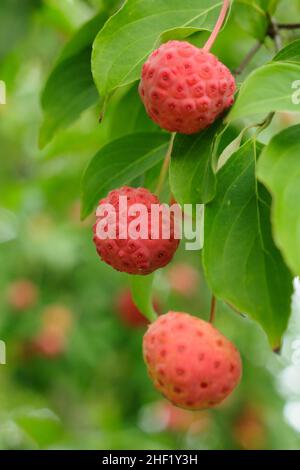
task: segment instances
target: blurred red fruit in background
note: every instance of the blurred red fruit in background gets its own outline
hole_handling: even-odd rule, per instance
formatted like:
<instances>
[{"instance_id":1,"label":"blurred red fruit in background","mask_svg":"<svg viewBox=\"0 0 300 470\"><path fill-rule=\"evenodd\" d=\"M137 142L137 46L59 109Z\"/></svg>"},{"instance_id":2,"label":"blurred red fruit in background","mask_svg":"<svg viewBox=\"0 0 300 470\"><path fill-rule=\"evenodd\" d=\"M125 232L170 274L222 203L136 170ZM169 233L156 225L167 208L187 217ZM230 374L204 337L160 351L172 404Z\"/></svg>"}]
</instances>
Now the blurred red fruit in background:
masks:
<instances>
[{"instance_id":1,"label":"blurred red fruit in background","mask_svg":"<svg viewBox=\"0 0 300 470\"><path fill-rule=\"evenodd\" d=\"M32 342L31 347L34 354L40 355L47 358L52 359L56 358L64 353L66 344L64 336L59 334L52 331L42 331Z\"/></svg>"},{"instance_id":2,"label":"blurred red fruit in background","mask_svg":"<svg viewBox=\"0 0 300 470\"><path fill-rule=\"evenodd\" d=\"M29 309L35 306L37 302L38 298L38 289L36 285L32 281L24 279L25 280L19 280L9 285L7 293L7 300L10 307L16 311L24 311Z\"/></svg>"},{"instance_id":3,"label":"blurred red fruit in background","mask_svg":"<svg viewBox=\"0 0 300 470\"><path fill-rule=\"evenodd\" d=\"M200 280L200 276L198 271L192 266L186 263L176 263L172 265L168 271L167 276L171 289L181 295L185 297L189 297L195 295L199 289Z\"/></svg>"},{"instance_id":4,"label":"blurred red fruit in background","mask_svg":"<svg viewBox=\"0 0 300 470\"><path fill-rule=\"evenodd\" d=\"M41 320L42 324L41 329L37 334L30 342L25 344L23 353L25 358L29 358L37 356L41 356L45 358L52 359L59 357L64 353L66 348L68 335L73 324L74 320L74 314L68 307L58 304L53 304L48 306L42 311Z\"/></svg>"},{"instance_id":5,"label":"blurred red fruit in background","mask_svg":"<svg viewBox=\"0 0 300 470\"><path fill-rule=\"evenodd\" d=\"M261 414L258 409L257 409L251 405L247 405L241 412L233 426L233 431L235 439L238 444L242 449L249 450L262 450L266 448L266 429Z\"/></svg>"},{"instance_id":6,"label":"blurred red fruit in background","mask_svg":"<svg viewBox=\"0 0 300 470\"><path fill-rule=\"evenodd\" d=\"M117 313L122 321L128 326L133 328L137 328L148 325L150 323L139 310L134 303L130 289L123 289L118 295L116 305L116 309ZM159 302L155 299L153 303L154 308L157 313L160 313L160 309Z\"/></svg>"},{"instance_id":7,"label":"blurred red fruit in background","mask_svg":"<svg viewBox=\"0 0 300 470\"><path fill-rule=\"evenodd\" d=\"M199 433L207 431L211 422L211 416L209 412L205 411L191 411L176 407L169 402L163 400L156 403L153 411L158 419L160 420L164 429L174 432L186 432L190 431L194 433Z\"/></svg>"},{"instance_id":8,"label":"blurred red fruit in background","mask_svg":"<svg viewBox=\"0 0 300 470\"><path fill-rule=\"evenodd\" d=\"M57 304L47 306L42 313L43 330L46 331L64 335L69 332L70 328L72 327L74 315L72 311L68 308L66 306Z\"/></svg>"}]
</instances>

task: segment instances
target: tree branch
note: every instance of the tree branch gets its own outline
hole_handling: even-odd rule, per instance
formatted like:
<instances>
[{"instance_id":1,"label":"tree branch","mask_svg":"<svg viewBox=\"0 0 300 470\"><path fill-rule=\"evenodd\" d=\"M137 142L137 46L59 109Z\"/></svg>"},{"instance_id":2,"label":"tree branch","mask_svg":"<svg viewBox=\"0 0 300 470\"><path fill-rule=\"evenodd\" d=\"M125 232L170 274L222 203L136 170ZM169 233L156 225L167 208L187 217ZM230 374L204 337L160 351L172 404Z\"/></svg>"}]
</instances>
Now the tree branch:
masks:
<instances>
[{"instance_id":1,"label":"tree branch","mask_svg":"<svg viewBox=\"0 0 300 470\"><path fill-rule=\"evenodd\" d=\"M248 65L259 50L263 44L261 41L258 41L249 52L245 57L237 69L234 71L234 75L237 76L243 73L243 72L247 66Z\"/></svg>"},{"instance_id":2,"label":"tree branch","mask_svg":"<svg viewBox=\"0 0 300 470\"><path fill-rule=\"evenodd\" d=\"M273 20L271 18L268 32L268 36L273 39L275 44L276 50L278 53L282 48L282 39L280 33L279 27L277 23Z\"/></svg>"},{"instance_id":3,"label":"tree branch","mask_svg":"<svg viewBox=\"0 0 300 470\"><path fill-rule=\"evenodd\" d=\"M290 23L288 24L278 23L277 26L279 29L285 29L289 30L300 29L300 23Z\"/></svg>"}]
</instances>

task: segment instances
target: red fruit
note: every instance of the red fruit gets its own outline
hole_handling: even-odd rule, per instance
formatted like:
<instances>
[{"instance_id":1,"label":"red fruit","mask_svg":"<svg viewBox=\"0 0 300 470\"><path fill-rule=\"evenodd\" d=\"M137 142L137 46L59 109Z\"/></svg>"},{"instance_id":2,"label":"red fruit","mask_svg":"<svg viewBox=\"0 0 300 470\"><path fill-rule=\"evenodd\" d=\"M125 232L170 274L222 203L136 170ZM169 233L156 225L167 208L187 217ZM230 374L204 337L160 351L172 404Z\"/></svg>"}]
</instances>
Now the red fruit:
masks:
<instances>
[{"instance_id":1,"label":"red fruit","mask_svg":"<svg viewBox=\"0 0 300 470\"><path fill-rule=\"evenodd\" d=\"M172 266L169 270L167 275L168 279L171 289L183 296L186 297L194 296L199 288L200 280L200 276L197 270L192 266L186 263L177 263Z\"/></svg>"},{"instance_id":2,"label":"red fruit","mask_svg":"<svg viewBox=\"0 0 300 470\"><path fill-rule=\"evenodd\" d=\"M8 290L7 299L9 304L14 310L18 311L22 311L27 310L31 308L36 304L38 297L38 290L35 284L30 281L25 279L26 280L20 280L15 282L10 285Z\"/></svg>"},{"instance_id":3,"label":"red fruit","mask_svg":"<svg viewBox=\"0 0 300 470\"><path fill-rule=\"evenodd\" d=\"M62 355L65 351L65 340L64 336L51 331L43 331L32 341L32 351L44 357L51 359L55 358Z\"/></svg>"},{"instance_id":4,"label":"red fruit","mask_svg":"<svg viewBox=\"0 0 300 470\"><path fill-rule=\"evenodd\" d=\"M162 128L172 132L177 132L185 134L193 134L211 125L222 112L233 104L236 87L235 80L227 67L223 64L212 54L196 47L186 42L174 41L169 41L153 52L143 66L142 77L139 87L139 92L149 117Z\"/></svg>"},{"instance_id":5,"label":"red fruit","mask_svg":"<svg viewBox=\"0 0 300 470\"><path fill-rule=\"evenodd\" d=\"M133 328L138 328L142 326L145 326L149 324L149 322L136 306L133 300L131 292L128 288L119 293L117 300L117 312L119 316L126 325ZM154 301L154 309L158 314L159 308L158 302Z\"/></svg>"},{"instance_id":6,"label":"red fruit","mask_svg":"<svg viewBox=\"0 0 300 470\"><path fill-rule=\"evenodd\" d=\"M249 450L262 450L266 448L267 432L265 424L263 418L263 413L255 407L251 405L247 405L242 411L235 422L233 426L233 430L234 436L237 442L242 449Z\"/></svg>"},{"instance_id":7,"label":"red fruit","mask_svg":"<svg viewBox=\"0 0 300 470\"><path fill-rule=\"evenodd\" d=\"M159 233L159 239L151 238L151 205L160 205L158 198L145 188L137 188L124 187L110 192L107 197L99 202L99 206L106 204L112 205L115 209L117 214L116 221L116 237L103 239L97 235L97 224L106 217L98 217L94 229L94 242L101 259L118 271L125 272L131 274L145 275L165 266L171 261L179 245L179 240L174 238L174 218L172 213L169 222L164 215L160 216L158 221ZM141 204L147 209L146 224L148 228L148 238L144 239L141 238L135 239L131 237L129 232L130 223L137 218L128 214L130 207L135 204ZM127 233L125 225L119 216L119 196L126 197L127 203L127 214L124 215L127 222ZM162 228L167 222L170 227L170 237L166 239L162 238ZM125 239L120 236L121 231L125 231Z\"/></svg>"},{"instance_id":8,"label":"red fruit","mask_svg":"<svg viewBox=\"0 0 300 470\"><path fill-rule=\"evenodd\" d=\"M167 401L162 400L154 405L152 412L162 428L174 432L187 432L198 433L207 431L211 423L211 417L208 411L200 411L196 412L176 407Z\"/></svg>"},{"instance_id":9,"label":"red fruit","mask_svg":"<svg viewBox=\"0 0 300 470\"><path fill-rule=\"evenodd\" d=\"M227 398L238 384L241 376L241 361L239 353L232 343L217 330L211 324L185 313L170 312L159 317L149 328L144 336L143 347L144 359L147 365L149 374L156 388L175 405L189 409L201 409L213 407Z\"/></svg>"},{"instance_id":10,"label":"red fruit","mask_svg":"<svg viewBox=\"0 0 300 470\"><path fill-rule=\"evenodd\" d=\"M70 330L72 326L74 320L74 315L72 311L68 308L63 305L57 304L52 304L47 307L43 310L42 315L43 329L48 332L52 332L53 334L62 335L67 334Z\"/></svg>"}]
</instances>

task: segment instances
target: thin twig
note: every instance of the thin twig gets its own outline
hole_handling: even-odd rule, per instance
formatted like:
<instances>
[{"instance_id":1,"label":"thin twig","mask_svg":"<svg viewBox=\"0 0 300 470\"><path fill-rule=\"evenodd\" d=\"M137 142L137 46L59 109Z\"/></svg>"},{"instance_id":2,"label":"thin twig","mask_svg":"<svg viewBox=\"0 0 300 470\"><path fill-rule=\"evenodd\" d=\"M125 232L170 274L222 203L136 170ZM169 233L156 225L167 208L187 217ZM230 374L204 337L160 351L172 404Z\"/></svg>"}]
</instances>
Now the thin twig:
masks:
<instances>
[{"instance_id":1,"label":"thin twig","mask_svg":"<svg viewBox=\"0 0 300 470\"><path fill-rule=\"evenodd\" d=\"M237 69L235 70L234 75L237 76L243 73L243 72L247 66L251 61L256 54L262 46L264 44L260 41L258 41L249 52L245 57Z\"/></svg>"},{"instance_id":2,"label":"thin twig","mask_svg":"<svg viewBox=\"0 0 300 470\"><path fill-rule=\"evenodd\" d=\"M209 51L213 45L224 23L228 10L230 6L230 0L223 0L223 4L219 17L215 26L208 40L204 46L204 51Z\"/></svg>"},{"instance_id":3,"label":"thin twig","mask_svg":"<svg viewBox=\"0 0 300 470\"><path fill-rule=\"evenodd\" d=\"M278 26L275 22L274 24L274 28L275 34L274 39L276 50L276 52L279 52L282 48L283 47L282 40Z\"/></svg>"},{"instance_id":4,"label":"thin twig","mask_svg":"<svg viewBox=\"0 0 300 470\"><path fill-rule=\"evenodd\" d=\"M280 33L280 31L278 25L275 21L271 19L268 31L268 36L272 38L274 40L276 51L279 52L282 48L282 39Z\"/></svg>"},{"instance_id":5,"label":"thin twig","mask_svg":"<svg viewBox=\"0 0 300 470\"><path fill-rule=\"evenodd\" d=\"M211 301L210 313L209 317L209 321L212 325L213 324L215 319L216 305L216 299L214 295L213 294Z\"/></svg>"},{"instance_id":6,"label":"thin twig","mask_svg":"<svg viewBox=\"0 0 300 470\"><path fill-rule=\"evenodd\" d=\"M174 138L175 140L176 133L172 133L171 136L169 146L162 166L157 185L155 192L156 195L159 196L162 190L169 167L171 157L174 143Z\"/></svg>"},{"instance_id":7,"label":"thin twig","mask_svg":"<svg viewBox=\"0 0 300 470\"><path fill-rule=\"evenodd\" d=\"M280 29L289 29L287 30L299 29L300 27L300 23L290 23L288 24L278 23L277 26Z\"/></svg>"}]
</instances>

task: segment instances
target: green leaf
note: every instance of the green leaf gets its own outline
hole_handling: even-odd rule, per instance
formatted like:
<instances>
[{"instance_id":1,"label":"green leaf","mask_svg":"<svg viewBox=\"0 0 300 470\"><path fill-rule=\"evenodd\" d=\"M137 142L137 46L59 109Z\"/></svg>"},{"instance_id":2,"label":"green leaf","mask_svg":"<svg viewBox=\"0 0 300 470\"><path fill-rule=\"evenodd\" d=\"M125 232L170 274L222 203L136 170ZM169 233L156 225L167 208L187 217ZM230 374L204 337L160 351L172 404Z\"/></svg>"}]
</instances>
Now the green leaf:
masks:
<instances>
[{"instance_id":1,"label":"green leaf","mask_svg":"<svg viewBox=\"0 0 300 470\"><path fill-rule=\"evenodd\" d=\"M300 74L300 65L286 62L272 62L254 71L246 80L242 86L235 104L227 117L226 121L230 122L236 119L242 118L253 115L278 111L288 111L295 112L300 111L300 106L294 103L293 98L294 89L293 84L299 80Z\"/></svg>"},{"instance_id":2,"label":"green leaf","mask_svg":"<svg viewBox=\"0 0 300 470\"><path fill-rule=\"evenodd\" d=\"M94 40L99 31L104 25L108 18L108 13L101 11L95 16L87 22L81 26L68 43L64 47L57 62L60 62L68 58L72 57L76 55L80 52L87 48L91 48Z\"/></svg>"},{"instance_id":3,"label":"green leaf","mask_svg":"<svg viewBox=\"0 0 300 470\"><path fill-rule=\"evenodd\" d=\"M103 147L94 157L83 175L82 186L82 217L85 218L93 209L100 198L105 196L110 190L129 183L148 170L153 167L163 159L168 148L169 135L161 133L138 133L126 136L112 142Z\"/></svg>"},{"instance_id":4,"label":"green leaf","mask_svg":"<svg viewBox=\"0 0 300 470\"><path fill-rule=\"evenodd\" d=\"M118 87L131 83L139 78L142 65L150 53L158 44L161 34L171 29L178 28L191 28L211 30L214 25L219 14L222 2L213 0L185 0L155 0L127 0L122 9L108 21L94 42L92 60L92 68L94 79L101 96L105 97Z\"/></svg>"},{"instance_id":5,"label":"green leaf","mask_svg":"<svg viewBox=\"0 0 300 470\"><path fill-rule=\"evenodd\" d=\"M266 12L269 6L269 2L265 2L261 0L236 0L233 4L232 13L233 17L236 22L241 28L252 36L262 41L265 37L268 24L268 18Z\"/></svg>"},{"instance_id":6,"label":"green leaf","mask_svg":"<svg viewBox=\"0 0 300 470\"><path fill-rule=\"evenodd\" d=\"M272 345L276 348L280 343L281 337L286 328L290 313L291 296L293 291L292 284L292 277L272 239L270 216L270 196L264 187L255 180L255 165L256 153L253 141L248 141L236 152L219 172L216 198L206 207L205 216L205 236L203 260L207 279L210 286L215 295L234 306L240 311L247 314L260 323L266 332Z\"/></svg>"},{"instance_id":7,"label":"green leaf","mask_svg":"<svg viewBox=\"0 0 300 470\"><path fill-rule=\"evenodd\" d=\"M97 33L101 28L105 22L108 16L106 13L100 13L80 29L69 43L65 47L56 65L48 79L43 92L41 101L44 114L44 120L40 132L40 147L44 147L54 136L57 131L68 126L76 120L82 112L97 102L99 98L93 79L91 72L91 59L92 43Z\"/></svg>"},{"instance_id":8,"label":"green leaf","mask_svg":"<svg viewBox=\"0 0 300 470\"><path fill-rule=\"evenodd\" d=\"M176 28L170 29L164 32L160 35L159 42L162 43L169 42L167 41L173 40L184 41L188 39L186 38L190 38L190 42L194 44L195 40L196 37L198 41L202 40L202 36L206 36L209 34L208 30L203 30L198 28L192 27L178 27L180 28Z\"/></svg>"},{"instance_id":9,"label":"green leaf","mask_svg":"<svg viewBox=\"0 0 300 470\"><path fill-rule=\"evenodd\" d=\"M1 17L0 40L0 60L7 56L10 52L26 34L30 26L30 16L37 6L37 2L33 0L22 0L21 2L18 0L1 0Z\"/></svg>"},{"instance_id":10,"label":"green leaf","mask_svg":"<svg viewBox=\"0 0 300 470\"><path fill-rule=\"evenodd\" d=\"M273 198L272 213L273 230L276 243L282 252L288 265L289 265L295 275L300 275L300 213L299 209L300 193L300 124L284 130L273 138L270 143L264 150L259 160L258 171L258 177L264 183L271 193Z\"/></svg>"},{"instance_id":11,"label":"green leaf","mask_svg":"<svg viewBox=\"0 0 300 470\"><path fill-rule=\"evenodd\" d=\"M154 274L146 276L130 276L131 291L134 302L137 307L144 316L151 322L156 320L157 315L153 307L152 290L154 278Z\"/></svg>"},{"instance_id":12,"label":"green leaf","mask_svg":"<svg viewBox=\"0 0 300 470\"><path fill-rule=\"evenodd\" d=\"M234 153L238 150L241 145L244 134L248 128L244 128L236 138L230 142L230 143L223 151L220 155L218 159L218 170L220 170L227 162Z\"/></svg>"},{"instance_id":13,"label":"green leaf","mask_svg":"<svg viewBox=\"0 0 300 470\"><path fill-rule=\"evenodd\" d=\"M84 110L93 105L99 98L91 76L90 67L90 50L85 50L75 57L67 59L59 64L52 73L49 78L42 97L42 106L45 113L44 121L41 128L40 135L40 145L42 149L54 136L59 129L66 127L76 120Z\"/></svg>"},{"instance_id":14,"label":"green leaf","mask_svg":"<svg viewBox=\"0 0 300 470\"><path fill-rule=\"evenodd\" d=\"M289 44L284 48L277 53L273 60L273 61L277 61L281 62L285 61L290 62L295 62L300 65L300 39L297 40Z\"/></svg>"},{"instance_id":15,"label":"green leaf","mask_svg":"<svg viewBox=\"0 0 300 470\"><path fill-rule=\"evenodd\" d=\"M280 111L288 111L295 112L300 111L299 106L293 101L293 95L295 92L295 83L299 82L300 70L300 40L297 40L285 47L274 57L272 62L254 71L246 80L241 88L236 102L227 118L228 121L260 113Z\"/></svg>"},{"instance_id":16,"label":"green leaf","mask_svg":"<svg viewBox=\"0 0 300 470\"><path fill-rule=\"evenodd\" d=\"M132 85L134 86L130 86L126 93L122 95L122 97L114 103L111 102L106 114L105 118L109 120L109 136L110 140L113 140L127 134L139 132L155 132L160 130L158 126L148 117L147 113L138 93L137 84Z\"/></svg>"},{"instance_id":17,"label":"green leaf","mask_svg":"<svg viewBox=\"0 0 300 470\"><path fill-rule=\"evenodd\" d=\"M62 435L63 430L61 422L58 418L53 412L48 409L40 409L36 410L29 410L22 412L18 412L15 418L15 421L23 431L27 433L40 447L44 447L51 444L58 442Z\"/></svg>"},{"instance_id":18,"label":"green leaf","mask_svg":"<svg viewBox=\"0 0 300 470\"><path fill-rule=\"evenodd\" d=\"M275 12L277 8L280 1L281 0L259 0L259 2L262 7L266 11L271 15L273 15Z\"/></svg>"},{"instance_id":19,"label":"green leaf","mask_svg":"<svg viewBox=\"0 0 300 470\"><path fill-rule=\"evenodd\" d=\"M175 139L170 166L170 185L176 200L179 204L188 204L207 203L214 197L216 188L216 177L213 168L212 156L213 154L212 150L215 136L218 130L221 126L220 122L218 121L208 129L196 134L190 136L177 134Z\"/></svg>"}]
</instances>

